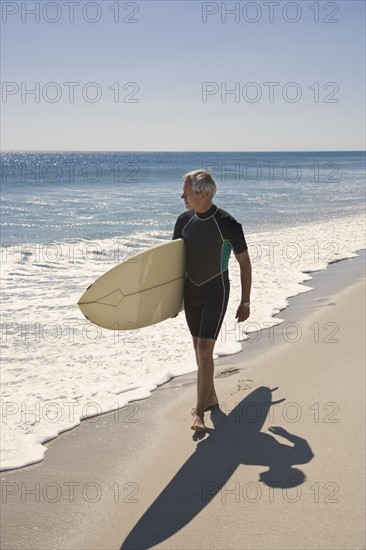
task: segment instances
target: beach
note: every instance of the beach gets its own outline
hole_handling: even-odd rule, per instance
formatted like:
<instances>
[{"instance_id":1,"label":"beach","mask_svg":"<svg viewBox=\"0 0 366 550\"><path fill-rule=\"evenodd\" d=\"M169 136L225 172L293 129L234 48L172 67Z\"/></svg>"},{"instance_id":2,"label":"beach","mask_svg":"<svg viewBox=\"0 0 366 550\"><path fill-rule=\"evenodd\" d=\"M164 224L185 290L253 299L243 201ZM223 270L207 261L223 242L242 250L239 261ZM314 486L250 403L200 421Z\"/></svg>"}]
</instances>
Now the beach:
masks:
<instances>
[{"instance_id":1,"label":"beach","mask_svg":"<svg viewBox=\"0 0 366 550\"><path fill-rule=\"evenodd\" d=\"M248 344L246 354L257 348L264 352L265 338L255 344L260 329L275 328L292 297L309 291L313 273L325 269L333 262L352 257L365 246L364 177L365 156L363 152L214 153L194 152L118 152L50 152L0 154L6 176L2 192L2 327L1 342L2 364L2 417L0 469L4 471L35 464L44 459L46 442L79 425L82 420L123 408L128 403L147 398L160 386L170 380L196 371L194 352L184 314L149 327L123 331L102 329L86 319L77 306L80 296L99 276L138 253L171 240L176 220L183 208L181 183L182 175L195 166L212 166L218 185L217 204L232 215L242 224L253 268L252 305L249 321L237 324L235 320L237 301L241 296L239 266L232 253L229 261L230 295L227 311L214 352L221 358L239 353L245 340ZM135 176L115 180L115 166L130 166L131 162L136 170ZM85 177L85 168L99 170L95 181ZM337 172L331 179L327 174L332 165ZM72 179L68 171L71 164L75 169ZM262 174L259 181L254 173Z\"/></svg>"},{"instance_id":2,"label":"beach","mask_svg":"<svg viewBox=\"0 0 366 550\"><path fill-rule=\"evenodd\" d=\"M364 517L365 513L364 476L365 452L365 291L364 250L357 257L332 264L326 270L312 274L311 291L292 298L286 310L281 312L283 323L261 333L261 341L245 342L241 353L216 360L215 383L221 407L206 415L207 433L202 437L190 430L191 408L195 403L195 373L182 375L159 387L149 398L129 404L122 409L83 421L79 427L64 433L46 444L48 450L42 462L2 473L2 548L134 549L147 548L185 549L189 548L240 549L365 549Z\"/></svg>"},{"instance_id":3,"label":"beach","mask_svg":"<svg viewBox=\"0 0 366 550\"><path fill-rule=\"evenodd\" d=\"M1 297L0 472L1 481L0 550L199 550L365 550L365 290L366 268L365 163L365 4L355 0L308 2L87 1L75 2L2 2L2 104L0 276ZM201 412L201 375L196 362L212 370L212 342L192 343L193 322L217 337L213 351L215 389L219 403L204 414L203 427L191 412ZM177 260L172 253L174 236L186 241ZM174 290L185 270L185 289ZM168 255L154 262L161 246ZM182 269L173 277L170 272L179 264ZM188 175L202 173L194 183ZM102 312L100 321L89 309Z\"/></svg>"}]
</instances>

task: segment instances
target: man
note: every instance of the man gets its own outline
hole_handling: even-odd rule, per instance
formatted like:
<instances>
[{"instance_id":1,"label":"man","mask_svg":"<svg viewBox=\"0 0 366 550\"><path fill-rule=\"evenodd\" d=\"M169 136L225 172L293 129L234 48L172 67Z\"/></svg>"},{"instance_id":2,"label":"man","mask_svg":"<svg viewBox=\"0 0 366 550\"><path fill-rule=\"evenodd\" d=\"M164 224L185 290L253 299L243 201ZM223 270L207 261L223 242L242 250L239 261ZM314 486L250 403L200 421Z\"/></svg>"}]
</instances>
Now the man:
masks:
<instances>
[{"instance_id":1,"label":"man","mask_svg":"<svg viewBox=\"0 0 366 550\"><path fill-rule=\"evenodd\" d=\"M186 318L192 337L198 369L197 382L197 406L191 411L194 418L191 429L203 432L206 428L204 422L204 411L219 404L214 385L214 372L213 349L221 327L228 303L230 287L228 275L228 263L232 248L240 265L242 296L236 314L237 322L245 321L250 314L251 265L242 226L229 214L212 203L216 190L216 184L211 174L204 170L196 170L185 175L182 196L188 210L179 216L175 225L173 239L184 238L187 261L187 271L184 290L184 306Z\"/></svg>"}]
</instances>

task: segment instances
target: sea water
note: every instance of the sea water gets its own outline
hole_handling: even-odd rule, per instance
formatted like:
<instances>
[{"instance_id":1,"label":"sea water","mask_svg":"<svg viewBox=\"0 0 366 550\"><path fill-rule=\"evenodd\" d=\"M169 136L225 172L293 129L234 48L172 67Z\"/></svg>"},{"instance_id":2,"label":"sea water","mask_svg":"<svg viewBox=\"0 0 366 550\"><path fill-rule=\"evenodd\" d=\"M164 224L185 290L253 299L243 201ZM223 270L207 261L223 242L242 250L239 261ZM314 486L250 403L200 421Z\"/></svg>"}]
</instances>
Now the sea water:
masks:
<instances>
[{"instance_id":1,"label":"sea water","mask_svg":"<svg viewBox=\"0 0 366 550\"><path fill-rule=\"evenodd\" d=\"M231 292L227 312L215 348L216 356L240 352L250 334L281 322L275 315L288 305L287 298L309 290L310 272L326 268L329 263L355 255L355 251L365 247L365 152L233 153L187 153L6 152L1 155L2 205L2 321L1 328L2 368L1 469L16 468L42 460L46 449L43 443L80 423L81 419L120 409L130 402L147 397L158 386L174 377L196 369L191 339L183 312L177 317L148 328L118 332L97 328L84 318L76 305L80 296L92 282L110 268L140 252L171 239L176 218L185 208L181 199L182 175L196 168L210 169L219 187L213 203L228 211L242 224L249 248L253 271L251 317L244 323L236 324L235 313L241 294L238 264L232 254L229 265Z\"/></svg>"}]
</instances>

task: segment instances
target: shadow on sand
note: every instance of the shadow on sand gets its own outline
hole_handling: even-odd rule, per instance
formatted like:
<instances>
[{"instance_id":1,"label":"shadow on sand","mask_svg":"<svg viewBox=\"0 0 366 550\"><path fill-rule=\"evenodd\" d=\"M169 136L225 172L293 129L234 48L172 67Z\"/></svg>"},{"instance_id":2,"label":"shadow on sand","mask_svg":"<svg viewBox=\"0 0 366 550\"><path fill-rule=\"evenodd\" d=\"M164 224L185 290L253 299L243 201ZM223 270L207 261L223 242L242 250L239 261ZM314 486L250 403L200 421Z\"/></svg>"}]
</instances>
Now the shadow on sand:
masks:
<instances>
[{"instance_id":1,"label":"shadow on sand","mask_svg":"<svg viewBox=\"0 0 366 550\"><path fill-rule=\"evenodd\" d=\"M244 399L227 415L217 407L211 414L211 419L216 429L207 429L208 437L199 441L196 450L152 504L131 531L123 543L120 550L137 550L151 548L175 534L193 519L220 491L241 464L267 466L269 469L260 474L260 481L270 487L287 488L294 487L304 482L305 476L301 470L291 467L295 464L306 464L315 456L305 439L291 434L279 426L268 429L273 433L287 439L293 446L279 443L274 437L260 431L271 406L284 400L272 401L272 390L262 386L251 393Z\"/></svg>"}]
</instances>

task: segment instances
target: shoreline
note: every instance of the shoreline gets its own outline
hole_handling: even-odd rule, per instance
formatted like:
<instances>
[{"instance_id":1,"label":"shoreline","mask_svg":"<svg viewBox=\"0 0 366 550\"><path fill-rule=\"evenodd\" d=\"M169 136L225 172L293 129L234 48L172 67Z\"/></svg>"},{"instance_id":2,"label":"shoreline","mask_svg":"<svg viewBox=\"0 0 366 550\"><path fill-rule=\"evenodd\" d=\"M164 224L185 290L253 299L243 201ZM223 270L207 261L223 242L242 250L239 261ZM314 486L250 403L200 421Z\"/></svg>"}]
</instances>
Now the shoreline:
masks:
<instances>
[{"instance_id":1,"label":"shoreline","mask_svg":"<svg viewBox=\"0 0 366 550\"><path fill-rule=\"evenodd\" d=\"M255 360L260 356L264 355L271 351L278 345L296 343L296 328L298 328L300 338L301 323L315 310L332 305L332 296L347 287L347 284L351 278L351 285L363 279L366 272L366 249L360 249L355 251L356 256L333 261L329 263L325 269L305 273L312 278L301 282L301 286L309 288L309 290L287 298L288 304L285 308L272 317L276 320L282 319L281 323L267 329L263 328L257 333L252 333L249 341L242 341L241 343L246 359ZM215 366L226 365L236 362L237 354L218 358L215 362ZM291 329L287 335L287 328Z\"/></svg>"},{"instance_id":2,"label":"shoreline","mask_svg":"<svg viewBox=\"0 0 366 550\"><path fill-rule=\"evenodd\" d=\"M184 514L189 515L189 504L174 486L173 495L169 495L172 481L197 453L192 454L195 448L204 450L220 427L208 421L208 435L200 442L189 429L189 412L195 396L196 372L177 377L156 389L149 398L128 404L121 410L84 420L77 428L63 433L46 444L48 450L43 461L23 468L2 472L3 508L2 518L3 548L118 548L129 537L122 548L150 548L157 543L159 548L213 548L258 548L253 528L239 544L232 529L248 529L244 514L240 520L237 511L242 505L253 521L255 493L242 502L228 496L220 513L225 515L229 527L222 529L228 538L217 547L218 530L206 533L202 525L214 525L200 499L195 516L183 527L175 516L143 542L144 522L152 529L151 510L161 512L158 495L164 495ZM348 365L332 374L327 365L317 369L318 351L333 352L331 343L323 340L334 336L331 330L323 331L327 322L349 331L348 338L341 340L340 350L331 361L337 362L340 357L356 364L359 356L353 357L349 350L343 358L345 346L363 346L363 336L358 343L355 336L363 334L361 313L356 325L347 305L347 295L351 296L355 307L361 308L361 301L355 298L363 289L365 249L356 257L330 264L327 269L313 273L307 283L314 289L289 299L289 305L278 316L285 321L272 329L273 341L243 342L243 352L215 360L215 376L222 413L227 414L238 408L235 399L251 396L252 402L265 404L259 388L275 388L281 378L280 392L273 398L279 402L269 417L271 424L283 424L285 418L277 413L283 400L288 399L286 428L309 440L316 439L317 445L310 444L313 454L323 456L335 445L331 432L337 428L338 478L343 480L343 471L353 479L357 476L356 494L359 507L346 512L345 517L352 527L348 527L350 545L341 548L354 548L362 543L361 528L354 525L363 507L360 477L349 470L343 443L350 445L353 436L358 455L357 468L362 469L362 422L350 424L355 406L364 389L356 374L349 376ZM345 528L345 520L339 521L339 506L320 528L322 533L330 520L338 523L333 535L313 546L315 534L309 528L307 544L295 540L267 540L260 548L334 548L334 541L345 543L341 530ZM325 474L332 463L310 460L305 472L312 480L307 487L307 496L316 490L323 492L318 508L329 513L324 498L331 498L333 486L323 489L327 483L339 483ZM283 521L283 513L290 519L291 500L273 506L268 500L258 502L269 520ZM310 374L296 365L295 381L293 366L282 362L281 355L295 357L297 364L304 360L304 341L309 341ZM241 465L230 482L233 488L240 471L253 489L258 490L258 478L252 476L253 468ZM323 409L329 402L338 405L342 401L345 405L339 409L346 420L347 429L339 423L325 422L324 418L334 420L338 413L334 409ZM316 513L316 503L299 500L295 513ZM217 465L213 470L208 462L207 481L217 485ZM289 322L287 336L294 342L284 342L282 328ZM305 486L295 471L292 481L297 486ZM239 435L233 430L231 443L236 450ZM290 323L297 323L302 329L301 338L296 340L296 328ZM207 506L215 511L220 499L214 498ZM201 476L207 474L199 460L196 466ZM271 482L261 481L268 493ZM293 422L300 407L302 418ZM263 474L263 467L255 466L256 473ZM282 490L277 485L272 496ZM222 455L224 465L230 456ZM315 332L316 324L323 332ZM189 469L188 481L194 472ZM149 510L145 520L140 517ZM319 376L323 383L314 382ZM181 491L185 490L187 483L183 483ZM317 333L319 342L313 342ZM336 311L343 306L341 315Z\"/></svg>"},{"instance_id":3,"label":"shoreline","mask_svg":"<svg viewBox=\"0 0 366 550\"><path fill-rule=\"evenodd\" d=\"M305 297L305 303L309 309L318 307L325 298L319 297L319 304L315 298L326 290L321 288L331 286L332 290L341 289L343 284L342 273L347 277L352 269L362 274L362 266L365 262L366 256L366 248L351 251L351 255L330 261L314 271L310 270L299 271L301 275L296 284L296 294L285 298L286 304L275 314L271 314L268 324L270 328L259 328L260 324L254 322L254 331L246 334L247 340L237 340L239 325L235 323L224 323L215 347L215 370L218 371L228 365L236 363L238 354L245 353L245 361L254 359L259 355L263 355L281 343L294 343L297 336L301 337L302 329L299 323L303 300L300 299L310 292L314 298L309 300ZM133 403L138 403L147 399L157 390L162 387L167 388L174 386L176 380L186 380L196 379L196 372L192 353L189 368L180 373L173 368L171 373L159 374L153 381L149 388L133 384L132 389L126 388L119 392L125 399L99 411L97 415L93 412L88 416L80 417L78 421L60 430L38 440L41 445L37 453L37 459L30 459L10 468L7 464L0 472L9 472L28 467L43 461L48 448L48 444L58 438L61 434L79 427L86 418L97 418L113 410L134 407ZM315 289L311 286L314 279L316 281ZM74 410L68 412L74 418ZM229 346L225 347L225 341L229 342ZM188 335L188 330L184 321L185 329ZM187 337L187 346L191 340ZM233 339L235 333L234 342L229 340Z\"/></svg>"}]
</instances>

